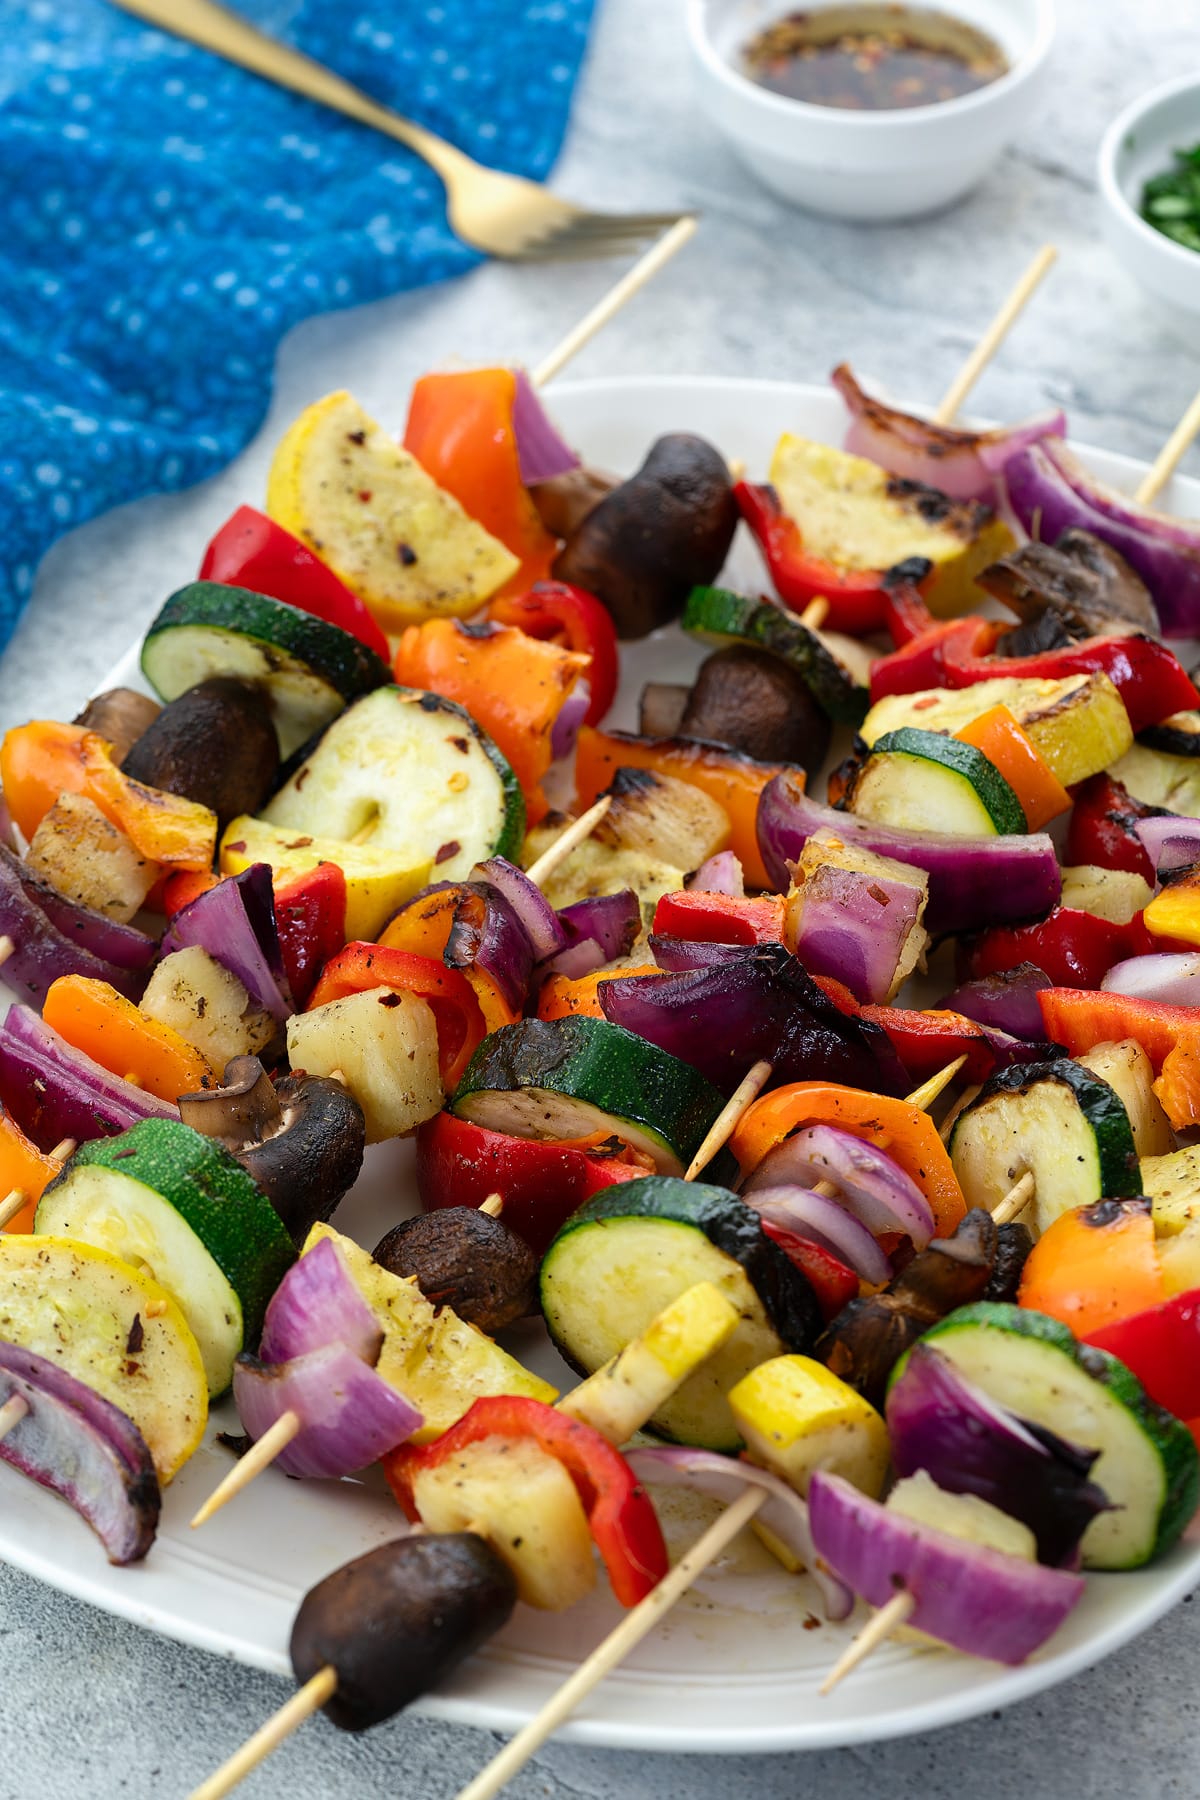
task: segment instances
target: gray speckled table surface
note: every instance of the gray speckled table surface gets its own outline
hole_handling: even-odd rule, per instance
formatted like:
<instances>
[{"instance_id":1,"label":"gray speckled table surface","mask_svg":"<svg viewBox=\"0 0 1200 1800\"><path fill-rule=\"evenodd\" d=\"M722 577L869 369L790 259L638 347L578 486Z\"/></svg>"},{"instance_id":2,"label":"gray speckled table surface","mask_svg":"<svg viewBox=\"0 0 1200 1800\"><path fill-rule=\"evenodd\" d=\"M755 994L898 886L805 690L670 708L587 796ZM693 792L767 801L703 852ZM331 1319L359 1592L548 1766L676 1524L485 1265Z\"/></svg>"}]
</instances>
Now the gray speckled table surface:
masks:
<instances>
[{"instance_id":1,"label":"gray speckled table surface","mask_svg":"<svg viewBox=\"0 0 1200 1800\"><path fill-rule=\"evenodd\" d=\"M819 380L842 357L906 395L937 396L1033 248L1052 238L1063 261L976 393L978 410L1006 418L1059 402L1080 440L1150 457L1200 379L1200 355L1169 335L1100 244L1092 170L1101 130L1126 101L1198 60L1197 0L1059 0L1060 35L1040 115L982 189L955 211L920 223L865 230L789 212L746 177L692 102L680 0L602 0L558 185L604 206L676 203L703 209L704 229L689 250L578 360L573 373L677 372ZM259 438L230 471L188 494L133 504L71 535L46 558L30 610L0 668L0 728L35 714L69 716L195 562L212 529L239 501L259 496L270 448L286 420L318 394L347 385L382 419L402 420L410 380L439 360L537 359L602 291L612 272L598 264L545 269L487 266L460 282L303 325L282 345L273 409ZM1100 1668L1015 1709L924 1737L802 1757L738 1759L655 1757L551 1745L511 1787L515 1800L551 1794L641 1800L750 1794L781 1800L810 1785L827 1800L972 1793L976 1800L1075 1792L1098 1799L1200 1794L1197 1685L1200 1608L1186 1605ZM282 1683L144 1633L0 1566L0 1800L182 1796L258 1724L286 1693ZM490 1754L495 1741L467 1729L404 1718L361 1739L313 1722L244 1787L248 1799L286 1793L295 1800L440 1799L454 1794Z\"/></svg>"}]
</instances>

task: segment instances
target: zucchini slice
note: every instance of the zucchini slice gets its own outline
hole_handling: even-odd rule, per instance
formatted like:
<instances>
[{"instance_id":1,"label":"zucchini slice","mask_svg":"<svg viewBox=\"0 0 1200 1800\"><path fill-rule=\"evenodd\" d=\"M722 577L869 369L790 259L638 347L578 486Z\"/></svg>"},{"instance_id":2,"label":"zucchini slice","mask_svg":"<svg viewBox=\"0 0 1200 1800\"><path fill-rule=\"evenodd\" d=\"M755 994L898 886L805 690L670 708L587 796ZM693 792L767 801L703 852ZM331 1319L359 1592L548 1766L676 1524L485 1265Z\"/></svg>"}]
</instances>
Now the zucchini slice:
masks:
<instances>
[{"instance_id":1,"label":"zucchini slice","mask_svg":"<svg viewBox=\"0 0 1200 1800\"><path fill-rule=\"evenodd\" d=\"M268 823L298 833L363 843L404 870L432 861L438 880L463 880L474 865L498 854L518 861L524 835L525 815L521 789L508 762L466 711L456 703L427 692L389 684L359 700L332 723L315 748L261 814Z\"/></svg>"},{"instance_id":2,"label":"zucchini slice","mask_svg":"<svg viewBox=\"0 0 1200 1800\"><path fill-rule=\"evenodd\" d=\"M549 1022L530 1020L504 1027L485 1038L473 1057L450 1104L450 1111L483 1127L521 1138L550 1140L573 1139L599 1131L615 1135L650 1157L663 1175L681 1175L723 1107L722 1096L694 1068L629 1031L599 1018L575 1016Z\"/></svg>"},{"instance_id":3,"label":"zucchini slice","mask_svg":"<svg viewBox=\"0 0 1200 1800\"><path fill-rule=\"evenodd\" d=\"M249 590L201 580L179 590L168 599L148 630L141 652L141 669L156 692L168 703L210 676L232 675L264 687L285 759L340 713L346 704L389 681L389 671L377 654L350 634L295 607Z\"/></svg>"},{"instance_id":4,"label":"zucchini slice","mask_svg":"<svg viewBox=\"0 0 1200 1800\"><path fill-rule=\"evenodd\" d=\"M1101 1450L1091 1474L1115 1507L1093 1520L1081 1541L1085 1568L1126 1569L1141 1566L1169 1549L1190 1521L1200 1497L1200 1459L1188 1428L1151 1401L1127 1367L1102 1350L1078 1343L1068 1328L1055 1319L1011 1304L980 1302L960 1309L932 1327L921 1341L936 1347L992 1398L1025 1418L1083 1447ZM905 1356L891 1377L893 1384L905 1368Z\"/></svg>"},{"instance_id":5,"label":"zucchini slice","mask_svg":"<svg viewBox=\"0 0 1200 1800\"><path fill-rule=\"evenodd\" d=\"M834 721L857 727L863 722L869 706L869 693L838 660L818 634L775 605L721 588L697 586L689 594L681 621L684 630L719 648L741 643L770 652L796 669L818 704Z\"/></svg>"},{"instance_id":6,"label":"zucchini slice","mask_svg":"<svg viewBox=\"0 0 1200 1800\"><path fill-rule=\"evenodd\" d=\"M1016 793L994 765L975 747L948 736L918 728L904 727L878 737L868 758L854 776L845 804L852 813L887 825L968 837L1021 834L1028 830L1026 816Z\"/></svg>"},{"instance_id":7,"label":"zucchini slice","mask_svg":"<svg viewBox=\"0 0 1200 1800\"><path fill-rule=\"evenodd\" d=\"M1141 732L1136 741L1147 748L1181 758L1200 758L1200 711L1193 710L1175 714Z\"/></svg>"},{"instance_id":8,"label":"zucchini slice","mask_svg":"<svg viewBox=\"0 0 1200 1800\"><path fill-rule=\"evenodd\" d=\"M697 1282L710 1282L737 1307L741 1320L732 1335L655 1411L649 1428L666 1437L722 1451L735 1451L742 1441L726 1395L754 1367L787 1351L810 1351L823 1326L807 1279L765 1233L756 1213L724 1188L654 1176L607 1190L584 1205L561 1229L548 1249L541 1271L541 1299L548 1330L564 1358L585 1376L594 1373L647 1329L655 1317Z\"/></svg>"},{"instance_id":9,"label":"zucchini slice","mask_svg":"<svg viewBox=\"0 0 1200 1800\"><path fill-rule=\"evenodd\" d=\"M199 1345L211 1396L229 1387L234 1359L246 1341L256 1339L268 1300L296 1255L278 1214L250 1176L223 1146L174 1119L147 1119L122 1135L85 1142L41 1197L35 1217L35 1233L73 1239L106 1250L159 1282L176 1300Z\"/></svg>"},{"instance_id":10,"label":"zucchini slice","mask_svg":"<svg viewBox=\"0 0 1200 1800\"><path fill-rule=\"evenodd\" d=\"M992 1075L973 1103L958 1115L948 1149L968 1207L982 1207L990 1213L1026 1170L1035 1176L1038 1229L1043 1232L1061 1213L1100 1200L1141 1194L1140 1175L1133 1133L1125 1107L1112 1085L1066 1057L1053 1061L1013 1066Z\"/></svg>"}]
</instances>

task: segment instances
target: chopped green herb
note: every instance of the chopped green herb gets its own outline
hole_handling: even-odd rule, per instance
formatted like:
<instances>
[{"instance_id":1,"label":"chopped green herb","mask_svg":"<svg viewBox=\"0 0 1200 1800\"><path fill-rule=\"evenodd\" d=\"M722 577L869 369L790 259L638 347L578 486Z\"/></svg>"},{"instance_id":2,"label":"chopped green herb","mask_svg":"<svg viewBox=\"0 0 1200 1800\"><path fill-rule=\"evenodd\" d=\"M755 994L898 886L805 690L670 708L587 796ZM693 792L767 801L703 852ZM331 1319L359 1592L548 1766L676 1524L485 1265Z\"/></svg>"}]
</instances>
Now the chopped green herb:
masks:
<instances>
[{"instance_id":1,"label":"chopped green herb","mask_svg":"<svg viewBox=\"0 0 1200 1800\"><path fill-rule=\"evenodd\" d=\"M1200 143L1188 149L1174 151L1174 168L1152 178L1144 184L1141 207L1143 218L1158 231L1190 250L1200 251Z\"/></svg>"}]
</instances>

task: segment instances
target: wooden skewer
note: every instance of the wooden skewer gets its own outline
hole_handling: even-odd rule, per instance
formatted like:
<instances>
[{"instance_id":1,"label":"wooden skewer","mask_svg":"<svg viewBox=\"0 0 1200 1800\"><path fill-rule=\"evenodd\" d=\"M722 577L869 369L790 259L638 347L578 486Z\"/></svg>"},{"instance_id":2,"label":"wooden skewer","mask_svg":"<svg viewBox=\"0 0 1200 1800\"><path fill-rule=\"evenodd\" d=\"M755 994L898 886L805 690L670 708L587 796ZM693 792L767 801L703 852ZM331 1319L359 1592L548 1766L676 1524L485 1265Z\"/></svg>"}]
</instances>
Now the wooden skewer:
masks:
<instances>
[{"instance_id":1,"label":"wooden skewer","mask_svg":"<svg viewBox=\"0 0 1200 1800\"><path fill-rule=\"evenodd\" d=\"M29 1405L22 1395L14 1392L4 1404L0 1406L0 1440L29 1413Z\"/></svg>"},{"instance_id":2,"label":"wooden skewer","mask_svg":"<svg viewBox=\"0 0 1200 1800\"><path fill-rule=\"evenodd\" d=\"M534 387L541 387L551 380L648 281L690 240L698 227L698 218L690 215L678 220L576 325L532 372L531 379Z\"/></svg>"},{"instance_id":3,"label":"wooden skewer","mask_svg":"<svg viewBox=\"0 0 1200 1800\"><path fill-rule=\"evenodd\" d=\"M809 602L800 615L800 623L811 630L816 631L824 624L830 609L828 600L821 595Z\"/></svg>"},{"instance_id":4,"label":"wooden skewer","mask_svg":"<svg viewBox=\"0 0 1200 1800\"><path fill-rule=\"evenodd\" d=\"M541 887L558 866L582 842L588 837L609 811L612 801L611 795L603 795L591 807L565 828L561 834L525 872L529 880L535 885Z\"/></svg>"},{"instance_id":5,"label":"wooden skewer","mask_svg":"<svg viewBox=\"0 0 1200 1800\"><path fill-rule=\"evenodd\" d=\"M493 1217L500 1217L504 1204L504 1199L502 1193L494 1192L485 1198L478 1210Z\"/></svg>"},{"instance_id":6,"label":"wooden skewer","mask_svg":"<svg viewBox=\"0 0 1200 1800\"><path fill-rule=\"evenodd\" d=\"M10 935L0 935L0 965L7 961L13 953L16 946Z\"/></svg>"},{"instance_id":7,"label":"wooden skewer","mask_svg":"<svg viewBox=\"0 0 1200 1800\"><path fill-rule=\"evenodd\" d=\"M1134 498L1137 503L1147 505L1153 501L1174 472L1178 464L1200 430L1200 391L1190 404L1135 492Z\"/></svg>"},{"instance_id":8,"label":"wooden skewer","mask_svg":"<svg viewBox=\"0 0 1200 1800\"><path fill-rule=\"evenodd\" d=\"M190 1522L191 1529L195 1529L205 1523L270 1464L295 1437L301 1428L301 1421L297 1414L289 1409L282 1414L239 1460L199 1509Z\"/></svg>"},{"instance_id":9,"label":"wooden skewer","mask_svg":"<svg viewBox=\"0 0 1200 1800\"><path fill-rule=\"evenodd\" d=\"M1035 1178L1032 1171L1026 1171L993 1210L991 1215L998 1225L1009 1223L1016 1219L1029 1203L1035 1192Z\"/></svg>"},{"instance_id":10,"label":"wooden skewer","mask_svg":"<svg viewBox=\"0 0 1200 1800\"><path fill-rule=\"evenodd\" d=\"M923 1111L927 1110L939 1096L965 1063L967 1058L965 1053L955 1059L906 1096L906 1103Z\"/></svg>"},{"instance_id":11,"label":"wooden skewer","mask_svg":"<svg viewBox=\"0 0 1200 1800\"><path fill-rule=\"evenodd\" d=\"M188 1800L222 1800L294 1731L334 1695L337 1685L336 1672L328 1664L307 1682L217 1771L192 1792Z\"/></svg>"},{"instance_id":12,"label":"wooden skewer","mask_svg":"<svg viewBox=\"0 0 1200 1800\"><path fill-rule=\"evenodd\" d=\"M832 1667L818 1689L819 1695L823 1697L829 1694L842 1680L910 1617L916 1603L914 1596L908 1590L901 1590L873 1615Z\"/></svg>"},{"instance_id":13,"label":"wooden skewer","mask_svg":"<svg viewBox=\"0 0 1200 1800\"><path fill-rule=\"evenodd\" d=\"M933 422L940 425L950 425L973 387L1057 258L1057 248L1047 243L1035 256L1014 287L953 380L933 416Z\"/></svg>"},{"instance_id":14,"label":"wooden skewer","mask_svg":"<svg viewBox=\"0 0 1200 1800\"><path fill-rule=\"evenodd\" d=\"M73 1155L78 1146L77 1141L72 1137L66 1137L57 1143L49 1153L49 1157L51 1161L61 1164Z\"/></svg>"},{"instance_id":15,"label":"wooden skewer","mask_svg":"<svg viewBox=\"0 0 1200 1800\"><path fill-rule=\"evenodd\" d=\"M9 1223L22 1209L27 1203L29 1196L25 1189L17 1187L9 1191L0 1202L0 1230L5 1229Z\"/></svg>"}]
</instances>

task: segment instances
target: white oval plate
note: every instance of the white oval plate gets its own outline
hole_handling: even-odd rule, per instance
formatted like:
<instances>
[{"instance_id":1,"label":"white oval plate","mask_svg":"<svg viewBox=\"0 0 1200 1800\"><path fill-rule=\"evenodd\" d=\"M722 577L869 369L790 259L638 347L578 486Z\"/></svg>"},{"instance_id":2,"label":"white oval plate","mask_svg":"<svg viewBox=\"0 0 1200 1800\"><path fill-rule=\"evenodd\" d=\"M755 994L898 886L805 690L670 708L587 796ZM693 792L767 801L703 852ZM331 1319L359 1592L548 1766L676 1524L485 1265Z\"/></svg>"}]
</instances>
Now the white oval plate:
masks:
<instances>
[{"instance_id":1,"label":"white oval plate","mask_svg":"<svg viewBox=\"0 0 1200 1800\"><path fill-rule=\"evenodd\" d=\"M1185 1543L1149 1571L1089 1578L1085 1598L1046 1650L1019 1670L1007 1670L953 1653L888 1644L826 1700L816 1694L819 1681L862 1618L830 1627L807 1578L789 1578L754 1544L708 1572L663 1624L590 1697L560 1735L586 1744L668 1751L753 1753L839 1746L924 1731L1000 1707L1068 1678L1146 1629L1200 1580L1200 1544ZM338 1565L397 1534L398 1514L375 1472L362 1482L300 1483L271 1470L197 1534L186 1522L229 1466L229 1455L212 1442L218 1429L238 1429L228 1404L214 1415L204 1444L166 1493L159 1538L144 1565L111 1569L91 1532L60 1502L0 1465L0 1556L54 1586L174 1638L270 1671L290 1674L287 1647L292 1617L305 1591ZM807 385L699 378L596 381L555 387L554 416L591 462L623 472L634 470L654 437L671 430L695 430L760 472L784 428L837 444L845 425L841 404L826 390ZM520 1608L510 1624L445 1687L416 1708L430 1715L510 1733L526 1721L616 1621L620 1612L603 1586L589 1601L557 1616ZM366 1172L337 1214L337 1225L371 1247L394 1221L416 1210L409 1144L391 1144L371 1153ZM688 679L704 653L672 630L626 651L628 678L613 722L634 725L637 693L647 678ZM511 1347L552 1379L572 1383L539 1326L510 1335ZM1144 466L1110 453L1083 452L1096 473L1131 489ZM742 531L730 562L729 578L752 586L762 579L757 554ZM675 1549L695 1535L704 1516L684 1506L666 1522ZM1200 516L1200 482L1175 479L1175 508ZM137 682L136 652L129 653L113 679Z\"/></svg>"}]
</instances>

